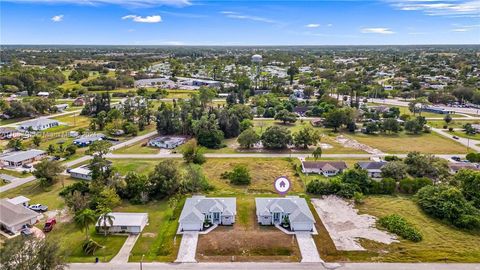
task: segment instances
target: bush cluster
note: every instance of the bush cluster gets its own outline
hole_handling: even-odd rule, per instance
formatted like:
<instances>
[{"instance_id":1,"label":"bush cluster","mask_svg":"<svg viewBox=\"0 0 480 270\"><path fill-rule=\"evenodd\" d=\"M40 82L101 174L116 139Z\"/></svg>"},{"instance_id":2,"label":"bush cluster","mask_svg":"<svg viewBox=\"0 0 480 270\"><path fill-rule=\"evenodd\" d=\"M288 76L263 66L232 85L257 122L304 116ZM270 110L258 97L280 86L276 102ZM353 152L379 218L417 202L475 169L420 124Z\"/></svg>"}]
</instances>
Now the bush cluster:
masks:
<instances>
[{"instance_id":1,"label":"bush cluster","mask_svg":"<svg viewBox=\"0 0 480 270\"><path fill-rule=\"evenodd\" d=\"M385 216L379 219L378 223L383 227L387 229L389 232L397 234L403 238L414 242L418 242L422 240L422 236L420 232L410 224L403 217L396 214Z\"/></svg>"},{"instance_id":2,"label":"bush cluster","mask_svg":"<svg viewBox=\"0 0 480 270\"><path fill-rule=\"evenodd\" d=\"M418 203L425 212L437 218L447 221L460 228L472 229L476 229L480 228L480 211L473 206L471 202L467 201L461 191L456 187L445 185L438 186L427 186L420 189L416 195L418 199Z\"/></svg>"},{"instance_id":3,"label":"bush cluster","mask_svg":"<svg viewBox=\"0 0 480 270\"><path fill-rule=\"evenodd\" d=\"M433 185L433 181L430 179L425 177L423 178L415 178L413 179L407 178L400 180L399 184L399 188L402 193L411 194L415 194L419 190L425 186L432 185Z\"/></svg>"}]
</instances>

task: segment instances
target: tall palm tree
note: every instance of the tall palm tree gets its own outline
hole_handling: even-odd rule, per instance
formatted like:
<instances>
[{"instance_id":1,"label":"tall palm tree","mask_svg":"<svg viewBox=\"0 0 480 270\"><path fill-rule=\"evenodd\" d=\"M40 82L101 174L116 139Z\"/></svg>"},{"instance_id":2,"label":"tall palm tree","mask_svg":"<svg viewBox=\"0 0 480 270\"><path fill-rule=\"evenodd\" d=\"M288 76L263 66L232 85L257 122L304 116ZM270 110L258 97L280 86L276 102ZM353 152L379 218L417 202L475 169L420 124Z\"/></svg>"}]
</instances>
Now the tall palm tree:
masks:
<instances>
[{"instance_id":1,"label":"tall palm tree","mask_svg":"<svg viewBox=\"0 0 480 270\"><path fill-rule=\"evenodd\" d=\"M111 216L111 209L107 208L104 208L100 210L100 216L99 221L102 228L104 232L104 235L106 238L108 227L111 226L109 227L113 226L113 222L115 218L112 214Z\"/></svg>"},{"instance_id":2,"label":"tall palm tree","mask_svg":"<svg viewBox=\"0 0 480 270\"><path fill-rule=\"evenodd\" d=\"M89 238L89 229L90 225L95 224L96 220L96 212L90 209L85 209L77 212L74 218L75 223L80 227L85 230L86 238L87 241Z\"/></svg>"}]
</instances>

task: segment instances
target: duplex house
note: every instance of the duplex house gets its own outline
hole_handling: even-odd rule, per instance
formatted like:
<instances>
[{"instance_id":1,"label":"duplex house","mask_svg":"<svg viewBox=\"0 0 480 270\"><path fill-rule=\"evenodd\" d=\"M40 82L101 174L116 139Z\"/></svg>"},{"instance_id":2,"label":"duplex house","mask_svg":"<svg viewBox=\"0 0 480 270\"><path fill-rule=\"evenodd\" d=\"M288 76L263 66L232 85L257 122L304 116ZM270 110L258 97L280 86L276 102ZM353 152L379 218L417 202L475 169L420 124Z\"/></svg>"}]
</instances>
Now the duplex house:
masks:
<instances>
[{"instance_id":1,"label":"duplex house","mask_svg":"<svg viewBox=\"0 0 480 270\"><path fill-rule=\"evenodd\" d=\"M382 167L386 165L389 162L381 161L371 161L367 162L358 162L357 165L358 167L367 171L370 178L381 178L382 174L382 170L381 172Z\"/></svg>"},{"instance_id":2,"label":"duplex house","mask_svg":"<svg viewBox=\"0 0 480 270\"><path fill-rule=\"evenodd\" d=\"M9 201L9 199L0 199L0 229L6 231L10 232L15 234L20 232L25 226L30 226L35 224L42 215L25 207L21 203L15 204Z\"/></svg>"},{"instance_id":3,"label":"duplex house","mask_svg":"<svg viewBox=\"0 0 480 270\"><path fill-rule=\"evenodd\" d=\"M343 172L347 167L346 163L342 161L302 161L302 172L308 174L310 173L321 174L327 177L336 175Z\"/></svg>"},{"instance_id":4,"label":"duplex house","mask_svg":"<svg viewBox=\"0 0 480 270\"><path fill-rule=\"evenodd\" d=\"M194 196L190 198L187 198L183 209L179 219L179 231L202 231L205 223L210 223L220 225L232 225L235 223L236 207L236 198L208 198L204 196Z\"/></svg>"},{"instance_id":5,"label":"duplex house","mask_svg":"<svg viewBox=\"0 0 480 270\"><path fill-rule=\"evenodd\" d=\"M42 150L32 149L31 150L23 151L17 151L13 152L0 156L0 165L2 165L8 167L18 167L35 162L44 158L47 156L46 152Z\"/></svg>"},{"instance_id":6,"label":"duplex house","mask_svg":"<svg viewBox=\"0 0 480 270\"><path fill-rule=\"evenodd\" d=\"M56 120L50 119L45 119L38 119L26 122L18 126L18 129L22 131L30 131L28 130L36 131L40 131L55 127L60 125L60 122Z\"/></svg>"},{"instance_id":7,"label":"duplex house","mask_svg":"<svg viewBox=\"0 0 480 270\"><path fill-rule=\"evenodd\" d=\"M111 212L106 215L111 216L112 221L111 225L108 221L104 224L102 217L99 217L96 224L96 231L99 233L104 233L106 229L107 233L124 233L137 234L141 233L148 222L148 213L138 213L116 212Z\"/></svg>"},{"instance_id":8,"label":"duplex house","mask_svg":"<svg viewBox=\"0 0 480 270\"><path fill-rule=\"evenodd\" d=\"M314 226L315 220L309 208L305 199L297 196L287 196L283 198L255 198L256 206L256 212L258 223L261 225L278 225L284 223L289 223L291 231L312 231Z\"/></svg>"}]
</instances>

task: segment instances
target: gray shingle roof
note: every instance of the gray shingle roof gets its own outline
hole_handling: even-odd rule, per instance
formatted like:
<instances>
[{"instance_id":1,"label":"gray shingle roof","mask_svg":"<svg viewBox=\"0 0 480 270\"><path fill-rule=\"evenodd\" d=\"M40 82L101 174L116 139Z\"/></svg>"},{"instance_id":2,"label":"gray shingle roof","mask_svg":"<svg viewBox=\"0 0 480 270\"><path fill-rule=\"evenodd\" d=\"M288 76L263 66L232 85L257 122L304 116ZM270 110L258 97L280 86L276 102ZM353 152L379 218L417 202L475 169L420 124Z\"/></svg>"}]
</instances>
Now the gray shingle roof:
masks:
<instances>
[{"instance_id":1,"label":"gray shingle roof","mask_svg":"<svg viewBox=\"0 0 480 270\"><path fill-rule=\"evenodd\" d=\"M347 169L347 166L345 162L341 161L318 161L320 162L314 161L302 161L303 166L304 168L313 169L319 169L321 170L334 168L338 170L342 170Z\"/></svg>"},{"instance_id":2,"label":"gray shingle roof","mask_svg":"<svg viewBox=\"0 0 480 270\"><path fill-rule=\"evenodd\" d=\"M289 214L289 218L291 222L304 222L306 221L315 222L314 218L311 212L305 199L297 196L287 196L283 198L255 198L256 204L256 215L263 216L267 213L271 213L280 210L284 210L280 212Z\"/></svg>"},{"instance_id":3,"label":"gray shingle roof","mask_svg":"<svg viewBox=\"0 0 480 270\"><path fill-rule=\"evenodd\" d=\"M191 198L187 198L181 214L179 220L179 222L185 223L202 222L204 221L204 215L211 212L221 212L225 215L236 215L236 198L229 198L225 197L219 198L208 198L204 196L194 196Z\"/></svg>"},{"instance_id":4,"label":"gray shingle roof","mask_svg":"<svg viewBox=\"0 0 480 270\"><path fill-rule=\"evenodd\" d=\"M375 162L371 161L373 162L359 162L357 163L359 167L365 170L379 170L389 162L380 161L382 162Z\"/></svg>"},{"instance_id":5,"label":"gray shingle roof","mask_svg":"<svg viewBox=\"0 0 480 270\"><path fill-rule=\"evenodd\" d=\"M17 205L13 204L6 199L0 199L0 223L9 226L14 226L20 223L28 221L43 214L41 214L33 211L21 205Z\"/></svg>"}]
</instances>

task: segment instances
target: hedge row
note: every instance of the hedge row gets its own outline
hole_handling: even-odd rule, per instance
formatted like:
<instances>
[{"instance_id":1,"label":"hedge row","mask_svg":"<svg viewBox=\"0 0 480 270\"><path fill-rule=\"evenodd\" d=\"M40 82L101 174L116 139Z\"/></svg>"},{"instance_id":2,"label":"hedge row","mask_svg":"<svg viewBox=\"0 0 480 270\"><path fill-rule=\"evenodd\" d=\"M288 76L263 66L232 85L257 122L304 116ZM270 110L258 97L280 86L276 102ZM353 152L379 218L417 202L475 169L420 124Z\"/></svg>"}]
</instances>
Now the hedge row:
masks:
<instances>
[{"instance_id":1,"label":"hedge row","mask_svg":"<svg viewBox=\"0 0 480 270\"><path fill-rule=\"evenodd\" d=\"M418 242L422 240L422 236L420 232L405 220L403 217L396 214L385 216L379 219L378 223L383 227L387 229L389 232L397 234L403 238L414 242Z\"/></svg>"}]
</instances>

